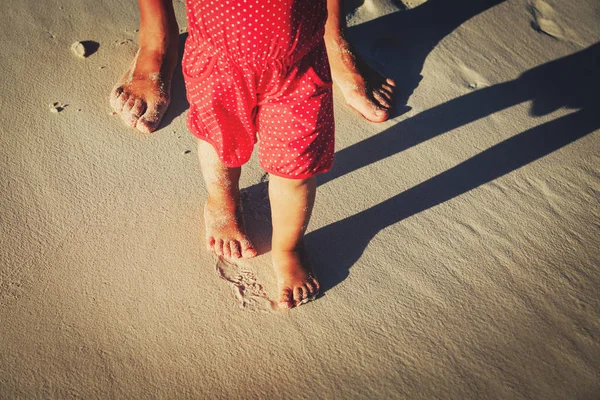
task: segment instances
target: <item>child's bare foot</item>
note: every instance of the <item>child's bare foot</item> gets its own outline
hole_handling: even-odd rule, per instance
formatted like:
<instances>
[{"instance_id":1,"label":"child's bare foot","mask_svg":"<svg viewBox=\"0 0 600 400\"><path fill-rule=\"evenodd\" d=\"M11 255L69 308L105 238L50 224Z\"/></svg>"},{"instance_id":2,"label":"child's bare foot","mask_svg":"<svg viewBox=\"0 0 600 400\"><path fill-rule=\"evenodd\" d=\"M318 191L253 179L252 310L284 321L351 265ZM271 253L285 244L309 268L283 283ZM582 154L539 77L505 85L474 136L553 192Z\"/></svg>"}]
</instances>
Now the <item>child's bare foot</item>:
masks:
<instances>
[{"instance_id":1,"label":"child's bare foot","mask_svg":"<svg viewBox=\"0 0 600 400\"><path fill-rule=\"evenodd\" d=\"M250 258L256 256L257 252L248 239L244 232L244 228L242 212L241 208L234 198L226 198L214 199L209 196L204 209L204 215L206 230L206 247L217 255L229 258Z\"/></svg>"},{"instance_id":2,"label":"child's bare foot","mask_svg":"<svg viewBox=\"0 0 600 400\"><path fill-rule=\"evenodd\" d=\"M349 44L339 32L325 34L326 44L333 80L341 91L347 103L369 120L373 122L382 122L388 119L390 109L393 105L395 85L393 80L386 78L370 67L361 59L354 54Z\"/></svg>"},{"instance_id":3,"label":"child's bare foot","mask_svg":"<svg viewBox=\"0 0 600 400\"><path fill-rule=\"evenodd\" d=\"M273 264L276 274L280 292L279 308L288 309L305 303L311 300L318 294L320 287L316 278L312 275L303 245L301 245L298 249L290 251L278 251L274 249L272 251Z\"/></svg>"},{"instance_id":4,"label":"child's bare foot","mask_svg":"<svg viewBox=\"0 0 600 400\"><path fill-rule=\"evenodd\" d=\"M114 111L121 116L125 124L143 133L150 133L157 128L170 102L170 88L172 76L177 62L177 35L173 34L170 39L161 41L157 44L142 45L142 36L140 33L140 48L131 66L113 89L110 96L110 103Z\"/></svg>"}]
</instances>

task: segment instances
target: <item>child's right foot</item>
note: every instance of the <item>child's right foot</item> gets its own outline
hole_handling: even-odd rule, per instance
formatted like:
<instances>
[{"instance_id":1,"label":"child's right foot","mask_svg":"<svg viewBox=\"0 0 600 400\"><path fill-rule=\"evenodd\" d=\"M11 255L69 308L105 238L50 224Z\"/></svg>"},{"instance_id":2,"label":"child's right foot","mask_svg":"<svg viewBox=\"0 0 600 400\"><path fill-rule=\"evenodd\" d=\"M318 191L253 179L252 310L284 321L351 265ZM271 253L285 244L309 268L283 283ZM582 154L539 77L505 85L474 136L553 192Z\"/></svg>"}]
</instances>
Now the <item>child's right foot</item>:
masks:
<instances>
[{"instance_id":1,"label":"child's right foot","mask_svg":"<svg viewBox=\"0 0 600 400\"><path fill-rule=\"evenodd\" d=\"M204 215L206 231L206 240L207 248L215 253L216 255L228 258L251 258L258 254L244 232L243 222L243 218L240 206L233 200L213 199L209 197L206 203L204 211Z\"/></svg>"},{"instance_id":2,"label":"child's right foot","mask_svg":"<svg viewBox=\"0 0 600 400\"><path fill-rule=\"evenodd\" d=\"M279 286L280 294L279 307L283 309L288 309L305 303L313 299L319 292L320 286L316 278L312 275L309 263L302 244L299 249L288 251L282 251L272 250L273 265L275 270Z\"/></svg>"}]
</instances>

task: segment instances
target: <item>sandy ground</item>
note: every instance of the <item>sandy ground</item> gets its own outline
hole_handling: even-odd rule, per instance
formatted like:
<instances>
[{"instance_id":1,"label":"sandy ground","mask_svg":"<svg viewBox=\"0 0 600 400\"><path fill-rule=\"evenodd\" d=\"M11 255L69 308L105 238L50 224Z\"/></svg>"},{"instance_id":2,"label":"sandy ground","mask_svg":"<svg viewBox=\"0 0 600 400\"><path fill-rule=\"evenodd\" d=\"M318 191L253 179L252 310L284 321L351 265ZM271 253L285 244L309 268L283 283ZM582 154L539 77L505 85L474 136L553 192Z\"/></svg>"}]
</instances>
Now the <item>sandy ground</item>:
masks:
<instances>
[{"instance_id":1,"label":"sandy ground","mask_svg":"<svg viewBox=\"0 0 600 400\"><path fill-rule=\"evenodd\" d=\"M349 38L371 63L399 82L399 100L394 119L379 125L369 123L345 106L336 92L337 160L333 171L320 177L317 203L307 238L312 260L325 289L323 298L286 313L269 311L269 302L278 296L269 262L269 212L263 175L254 157L242 176L246 222L262 256L232 265L218 260L204 250L201 211L206 194L201 181L194 140L185 127L186 102L180 73L174 78L174 101L160 130L146 137L128 129L110 113L107 99L110 89L126 68L136 48L137 11L133 1L26 1L4 3L1 19L0 100L0 398L221 398L600 399L600 121L597 96L600 91L600 5L597 1L457 0L349 2ZM84 40L98 42L97 52L82 60L71 54L71 43ZM184 40L185 23L183 1L175 2Z\"/></svg>"}]
</instances>

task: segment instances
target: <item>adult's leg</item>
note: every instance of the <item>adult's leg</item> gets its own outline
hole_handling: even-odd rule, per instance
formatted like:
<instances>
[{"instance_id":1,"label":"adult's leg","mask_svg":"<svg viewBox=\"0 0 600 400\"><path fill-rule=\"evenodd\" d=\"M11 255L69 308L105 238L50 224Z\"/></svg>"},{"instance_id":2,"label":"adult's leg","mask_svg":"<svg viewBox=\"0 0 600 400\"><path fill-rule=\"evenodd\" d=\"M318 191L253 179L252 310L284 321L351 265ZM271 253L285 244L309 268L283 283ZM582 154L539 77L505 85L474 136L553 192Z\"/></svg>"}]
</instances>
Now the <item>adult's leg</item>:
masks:
<instances>
[{"instance_id":1,"label":"adult's leg","mask_svg":"<svg viewBox=\"0 0 600 400\"><path fill-rule=\"evenodd\" d=\"M172 75L177 62L178 50L178 27L173 8L172 0L138 0L140 12L139 49L130 67L113 89L110 95L110 103L115 112L120 115L127 125L144 133L152 132L157 128L169 104Z\"/></svg>"},{"instance_id":2,"label":"adult's leg","mask_svg":"<svg viewBox=\"0 0 600 400\"><path fill-rule=\"evenodd\" d=\"M333 80L340 89L348 104L359 112L367 119L374 122L383 122L389 117L389 111L393 102L395 85L394 81L381 75L370 67L360 58L356 55L344 36L344 31L346 27L345 14L343 13L342 0L327 0L328 16L325 33L325 39Z\"/></svg>"},{"instance_id":3,"label":"adult's leg","mask_svg":"<svg viewBox=\"0 0 600 400\"><path fill-rule=\"evenodd\" d=\"M114 111L120 115L126 124L146 134L156 129L169 103L172 74L177 61L178 37L178 29L172 5L172 0L138 0L141 19L139 36L140 48L132 65L113 89L110 98ZM362 114L366 119L376 122L384 121L389 115L389 108L393 100L394 92L394 82L383 77L371 69L357 57L344 37L345 19L341 5L342 0L328 0L328 18L326 26L325 39L329 56L333 79L341 90L348 104Z\"/></svg>"}]
</instances>

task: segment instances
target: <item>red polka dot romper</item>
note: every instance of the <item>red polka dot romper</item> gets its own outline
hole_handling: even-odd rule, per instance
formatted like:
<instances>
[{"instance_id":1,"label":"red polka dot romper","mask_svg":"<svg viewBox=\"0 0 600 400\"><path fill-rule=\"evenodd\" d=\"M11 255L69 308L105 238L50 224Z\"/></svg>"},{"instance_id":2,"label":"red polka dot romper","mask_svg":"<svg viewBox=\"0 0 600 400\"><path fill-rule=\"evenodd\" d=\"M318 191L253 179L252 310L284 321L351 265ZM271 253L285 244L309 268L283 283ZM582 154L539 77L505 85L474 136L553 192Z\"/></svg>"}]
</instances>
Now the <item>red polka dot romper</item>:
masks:
<instances>
[{"instance_id":1,"label":"red polka dot romper","mask_svg":"<svg viewBox=\"0 0 600 400\"><path fill-rule=\"evenodd\" d=\"M334 149L334 127L331 77L323 37L327 13L326 0L186 0L189 31L182 64L190 107L187 117L188 127L194 135L212 144L224 164L230 167L242 166L250 157L257 140L260 164L269 173L287 178L303 179L329 170L332 165Z\"/></svg>"}]
</instances>

